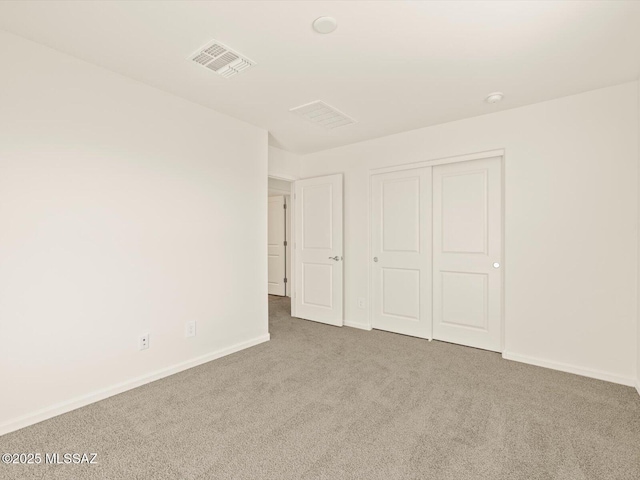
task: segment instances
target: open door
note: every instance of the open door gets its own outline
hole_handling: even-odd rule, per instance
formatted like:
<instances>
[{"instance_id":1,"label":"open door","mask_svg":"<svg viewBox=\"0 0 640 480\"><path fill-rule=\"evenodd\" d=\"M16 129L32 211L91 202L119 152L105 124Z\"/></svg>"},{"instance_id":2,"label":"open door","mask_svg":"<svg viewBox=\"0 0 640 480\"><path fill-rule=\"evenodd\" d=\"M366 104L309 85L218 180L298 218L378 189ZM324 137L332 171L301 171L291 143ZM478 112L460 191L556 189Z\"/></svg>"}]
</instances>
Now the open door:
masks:
<instances>
[{"instance_id":1,"label":"open door","mask_svg":"<svg viewBox=\"0 0 640 480\"><path fill-rule=\"evenodd\" d=\"M343 326L343 174L332 175L295 181L295 237L294 244L295 288L294 292L295 316L337 326Z\"/></svg>"},{"instance_id":2,"label":"open door","mask_svg":"<svg viewBox=\"0 0 640 480\"><path fill-rule=\"evenodd\" d=\"M286 225L285 221L286 207L284 196L275 196L269 197L268 204L268 294L273 295L286 296Z\"/></svg>"}]
</instances>

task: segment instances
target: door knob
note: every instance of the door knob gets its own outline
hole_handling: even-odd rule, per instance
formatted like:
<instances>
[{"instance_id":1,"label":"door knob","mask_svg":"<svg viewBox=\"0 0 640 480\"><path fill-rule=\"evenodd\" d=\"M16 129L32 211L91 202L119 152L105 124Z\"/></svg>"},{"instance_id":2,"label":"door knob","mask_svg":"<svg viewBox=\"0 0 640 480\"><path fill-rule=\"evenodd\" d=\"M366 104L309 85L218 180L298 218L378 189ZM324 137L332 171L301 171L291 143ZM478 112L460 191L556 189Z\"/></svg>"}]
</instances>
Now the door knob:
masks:
<instances>
[{"instance_id":1,"label":"door knob","mask_svg":"<svg viewBox=\"0 0 640 480\"><path fill-rule=\"evenodd\" d=\"M374 257L373 260L374 262L378 262L378 257Z\"/></svg>"},{"instance_id":2,"label":"door knob","mask_svg":"<svg viewBox=\"0 0 640 480\"><path fill-rule=\"evenodd\" d=\"M500 268L500 263L498 262L494 262L493 264L493 268L497 269Z\"/></svg>"},{"instance_id":3,"label":"door knob","mask_svg":"<svg viewBox=\"0 0 640 480\"><path fill-rule=\"evenodd\" d=\"M332 257L329 257L330 260L339 261L343 258L342 257L336 256Z\"/></svg>"}]
</instances>

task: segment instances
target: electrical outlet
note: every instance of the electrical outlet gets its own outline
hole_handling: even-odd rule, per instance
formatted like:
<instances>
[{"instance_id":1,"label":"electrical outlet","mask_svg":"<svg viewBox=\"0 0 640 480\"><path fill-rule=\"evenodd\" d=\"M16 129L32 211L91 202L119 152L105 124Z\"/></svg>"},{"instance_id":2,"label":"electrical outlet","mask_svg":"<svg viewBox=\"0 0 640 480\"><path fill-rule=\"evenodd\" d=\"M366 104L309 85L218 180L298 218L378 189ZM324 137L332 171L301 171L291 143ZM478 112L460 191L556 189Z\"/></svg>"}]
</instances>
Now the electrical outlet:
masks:
<instances>
[{"instance_id":1,"label":"electrical outlet","mask_svg":"<svg viewBox=\"0 0 640 480\"><path fill-rule=\"evenodd\" d=\"M363 309L367 308L366 307L366 302L365 298L361 297L358 297L357 302L358 308Z\"/></svg>"},{"instance_id":2,"label":"electrical outlet","mask_svg":"<svg viewBox=\"0 0 640 480\"><path fill-rule=\"evenodd\" d=\"M140 336L139 341L139 350L144 350L149 348L149 334L147 333Z\"/></svg>"},{"instance_id":3,"label":"electrical outlet","mask_svg":"<svg viewBox=\"0 0 640 480\"><path fill-rule=\"evenodd\" d=\"M196 321L194 320L192 321L186 322L185 327L185 337L192 337L196 336Z\"/></svg>"}]
</instances>

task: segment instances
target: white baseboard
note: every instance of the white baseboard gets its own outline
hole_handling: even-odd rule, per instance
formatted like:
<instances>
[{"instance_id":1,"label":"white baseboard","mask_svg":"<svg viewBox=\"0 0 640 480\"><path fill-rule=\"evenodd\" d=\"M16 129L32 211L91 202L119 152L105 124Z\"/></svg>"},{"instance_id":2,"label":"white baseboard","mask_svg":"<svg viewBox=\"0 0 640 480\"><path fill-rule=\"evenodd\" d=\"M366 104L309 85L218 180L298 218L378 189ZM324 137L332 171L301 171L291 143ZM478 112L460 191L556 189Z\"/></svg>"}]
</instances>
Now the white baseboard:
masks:
<instances>
[{"instance_id":1,"label":"white baseboard","mask_svg":"<svg viewBox=\"0 0 640 480\"><path fill-rule=\"evenodd\" d=\"M4 423L0 425L0 436L73 410L140 386L180 372L267 341L271 338L269 333L256 338L179 363L96 391L39 410Z\"/></svg>"},{"instance_id":2,"label":"white baseboard","mask_svg":"<svg viewBox=\"0 0 640 480\"><path fill-rule=\"evenodd\" d=\"M343 326L348 326L348 327L360 329L369 331L373 329L367 324L357 323L353 322L345 321Z\"/></svg>"},{"instance_id":3,"label":"white baseboard","mask_svg":"<svg viewBox=\"0 0 640 480\"><path fill-rule=\"evenodd\" d=\"M502 356L505 359L565 372L601 380L633 387L636 383L634 379L630 377L626 377L598 370L580 367L574 365L558 362L550 361L503 351Z\"/></svg>"}]
</instances>

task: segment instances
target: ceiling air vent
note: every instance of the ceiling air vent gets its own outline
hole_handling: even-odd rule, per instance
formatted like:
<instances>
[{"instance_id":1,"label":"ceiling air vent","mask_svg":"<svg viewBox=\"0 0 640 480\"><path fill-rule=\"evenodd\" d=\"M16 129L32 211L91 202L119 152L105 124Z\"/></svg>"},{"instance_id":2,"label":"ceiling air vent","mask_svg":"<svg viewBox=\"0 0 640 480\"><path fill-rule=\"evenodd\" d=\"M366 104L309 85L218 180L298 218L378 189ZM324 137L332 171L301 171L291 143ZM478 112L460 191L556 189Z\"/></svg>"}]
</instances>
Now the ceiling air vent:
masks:
<instances>
[{"instance_id":1,"label":"ceiling air vent","mask_svg":"<svg viewBox=\"0 0 640 480\"><path fill-rule=\"evenodd\" d=\"M346 115L335 108L319 100L293 108L290 111L300 115L311 122L322 126L328 129L332 129L357 122L354 119Z\"/></svg>"},{"instance_id":2,"label":"ceiling air vent","mask_svg":"<svg viewBox=\"0 0 640 480\"><path fill-rule=\"evenodd\" d=\"M233 76L255 65L253 61L232 50L223 44L215 40L210 42L189 57L190 60L208 69L213 71L223 77L228 78Z\"/></svg>"}]
</instances>

